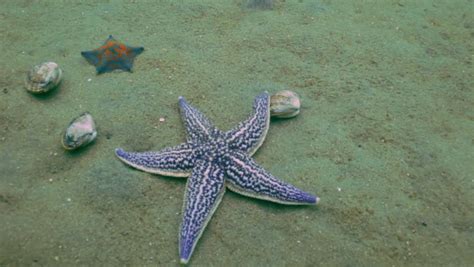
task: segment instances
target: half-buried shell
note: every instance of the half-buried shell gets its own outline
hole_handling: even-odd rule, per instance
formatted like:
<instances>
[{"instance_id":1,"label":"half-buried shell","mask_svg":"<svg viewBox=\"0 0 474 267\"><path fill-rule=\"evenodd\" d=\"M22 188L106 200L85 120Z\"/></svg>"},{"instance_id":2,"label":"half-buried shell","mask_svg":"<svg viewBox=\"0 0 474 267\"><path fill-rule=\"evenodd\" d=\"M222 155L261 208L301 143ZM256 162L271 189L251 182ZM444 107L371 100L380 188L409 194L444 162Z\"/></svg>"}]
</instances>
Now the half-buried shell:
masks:
<instances>
[{"instance_id":1,"label":"half-buried shell","mask_svg":"<svg viewBox=\"0 0 474 267\"><path fill-rule=\"evenodd\" d=\"M301 105L299 96L295 92L288 90L282 90L272 95L270 99L270 113L272 117L281 118L290 118L295 116L299 114Z\"/></svg>"},{"instance_id":2,"label":"half-buried shell","mask_svg":"<svg viewBox=\"0 0 474 267\"><path fill-rule=\"evenodd\" d=\"M90 113L86 112L78 117L72 120L63 135L62 142L63 147L67 150L74 150L80 147L85 146L95 140L97 133L95 124L93 119Z\"/></svg>"},{"instance_id":3,"label":"half-buried shell","mask_svg":"<svg viewBox=\"0 0 474 267\"><path fill-rule=\"evenodd\" d=\"M59 67L57 63L53 62L45 62L40 64L33 67L27 74L25 82L25 87L28 92L35 94L39 94L46 93L57 87L60 83L62 79L62 71Z\"/></svg>"}]
</instances>

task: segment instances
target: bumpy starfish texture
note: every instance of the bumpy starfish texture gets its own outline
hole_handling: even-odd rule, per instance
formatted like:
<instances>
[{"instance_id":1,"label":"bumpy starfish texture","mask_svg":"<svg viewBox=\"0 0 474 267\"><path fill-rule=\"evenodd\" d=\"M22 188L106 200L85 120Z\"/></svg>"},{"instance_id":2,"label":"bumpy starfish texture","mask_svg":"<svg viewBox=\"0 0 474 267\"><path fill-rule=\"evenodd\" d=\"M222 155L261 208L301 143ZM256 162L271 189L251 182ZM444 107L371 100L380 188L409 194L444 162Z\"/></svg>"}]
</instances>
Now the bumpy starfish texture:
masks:
<instances>
[{"instance_id":1,"label":"bumpy starfish texture","mask_svg":"<svg viewBox=\"0 0 474 267\"><path fill-rule=\"evenodd\" d=\"M187 134L187 141L175 147L167 148L157 152L126 152L121 149L116 149L116 155L125 163L135 168L143 171L167 176L184 177L189 177L183 204L183 217L179 239L179 251L181 263L187 264L195 247L211 217L218 206L224 194L226 188L243 195L266 200L283 204L302 205L316 204L319 198L278 179L273 176L257 164L251 157L263 142L268 131L270 118L269 107L269 96L266 92L257 96L254 102L252 115L232 129L226 132L219 131L200 111L188 104L183 97L179 97L179 106Z\"/></svg>"}]
</instances>

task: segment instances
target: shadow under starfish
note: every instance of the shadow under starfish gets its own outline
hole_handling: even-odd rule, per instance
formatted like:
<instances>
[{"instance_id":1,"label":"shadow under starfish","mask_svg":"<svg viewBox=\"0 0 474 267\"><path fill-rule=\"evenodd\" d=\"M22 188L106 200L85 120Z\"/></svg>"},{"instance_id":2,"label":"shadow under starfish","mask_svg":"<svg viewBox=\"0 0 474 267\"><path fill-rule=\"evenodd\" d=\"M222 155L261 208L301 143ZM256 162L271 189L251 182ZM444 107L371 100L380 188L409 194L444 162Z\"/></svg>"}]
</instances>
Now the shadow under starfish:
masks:
<instances>
[{"instance_id":1,"label":"shadow under starfish","mask_svg":"<svg viewBox=\"0 0 474 267\"><path fill-rule=\"evenodd\" d=\"M116 149L116 155L125 163L135 168L143 171L167 176L184 177L189 177L183 204L183 217L179 239L179 251L181 263L187 264L196 245L212 215L218 206L227 188L242 195L284 204L297 205L312 205L318 202L319 198L276 178L257 164L251 157L263 142L268 131L270 118L269 107L269 94L265 92L256 97L253 106L253 114L246 120L240 123L234 128L226 132L220 131L198 110L187 103L183 97L179 97L179 106L187 134L187 141L175 147L167 148L157 152L126 152L121 149Z\"/></svg>"}]
</instances>

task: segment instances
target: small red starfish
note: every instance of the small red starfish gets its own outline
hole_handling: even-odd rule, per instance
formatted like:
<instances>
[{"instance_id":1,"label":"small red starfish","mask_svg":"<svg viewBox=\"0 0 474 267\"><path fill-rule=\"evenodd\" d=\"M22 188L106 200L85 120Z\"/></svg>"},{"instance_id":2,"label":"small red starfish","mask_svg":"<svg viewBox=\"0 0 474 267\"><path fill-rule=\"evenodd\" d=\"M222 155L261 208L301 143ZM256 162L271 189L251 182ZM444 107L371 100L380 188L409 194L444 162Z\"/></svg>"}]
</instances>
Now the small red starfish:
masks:
<instances>
[{"instance_id":1,"label":"small red starfish","mask_svg":"<svg viewBox=\"0 0 474 267\"><path fill-rule=\"evenodd\" d=\"M88 62L96 67L97 74L101 74L106 72L110 72L116 69L126 70L124 71L132 72L133 61L135 57L142 53L144 51L144 47L131 47L117 41L116 41L111 34L102 46L94 50L81 52L81 54Z\"/></svg>"}]
</instances>

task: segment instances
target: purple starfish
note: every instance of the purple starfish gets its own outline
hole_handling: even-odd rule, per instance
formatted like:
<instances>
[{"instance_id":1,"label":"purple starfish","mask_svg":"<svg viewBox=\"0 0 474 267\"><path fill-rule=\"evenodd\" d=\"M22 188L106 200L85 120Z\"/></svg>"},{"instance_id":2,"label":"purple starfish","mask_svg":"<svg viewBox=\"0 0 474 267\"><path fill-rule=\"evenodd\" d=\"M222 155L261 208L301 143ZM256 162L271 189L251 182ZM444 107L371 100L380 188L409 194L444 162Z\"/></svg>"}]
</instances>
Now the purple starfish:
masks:
<instances>
[{"instance_id":1,"label":"purple starfish","mask_svg":"<svg viewBox=\"0 0 474 267\"><path fill-rule=\"evenodd\" d=\"M116 155L125 163L143 171L167 176L184 177L189 177L184 200L184 211L179 240L179 250L181 263L187 264L196 245L212 215L218 206L227 188L240 194L283 204L298 205L307 205L316 204L319 198L278 179L259 166L251 157L263 142L269 127L270 116L269 111L269 94L265 92L256 97L253 108L254 112L249 118L230 131L223 132L214 127L210 121L200 112L195 108L187 103L183 97L179 97L179 106L187 133L187 141L183 144L156 152L126 152L121 149L116 149Z\"/></svg>"}]
</instances>

